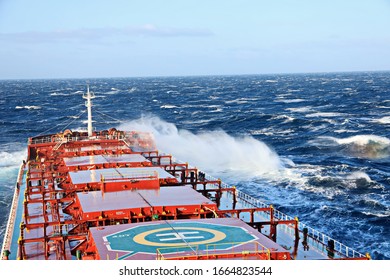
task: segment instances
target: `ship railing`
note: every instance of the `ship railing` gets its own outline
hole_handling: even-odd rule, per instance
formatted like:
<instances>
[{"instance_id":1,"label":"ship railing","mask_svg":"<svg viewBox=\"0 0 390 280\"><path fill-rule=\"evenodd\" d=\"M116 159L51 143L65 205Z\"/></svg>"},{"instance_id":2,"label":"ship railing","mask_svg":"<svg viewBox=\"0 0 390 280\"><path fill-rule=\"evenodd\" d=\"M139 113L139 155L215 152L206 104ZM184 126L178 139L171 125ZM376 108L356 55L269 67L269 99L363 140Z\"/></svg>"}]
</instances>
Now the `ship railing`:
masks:
<instances>
[{"instance_id":1,"label":"ship railing","mask_svg":"<svg viewBox=\"0 0 390 280\"><path fill-rule=\"evenodd\" d=\"M60 146L58 143L64 143L64 141L71 142L93 140L118 140L122 141L129 147L138 147L146 149L154 149L156 148L153 136L150 132L132 131L120 131L120 133L114 134L104 134L96 133L98 134L91 137L84 135L70 135L66 136L53 134L54 135L47 135L30 138L29 137L28 144L37 144L56 143Z\"/></svg>"},{"instance_id":2,"label":"ship railing","mask_svg":"<svg viewBox=\"0 0 390 280\"><path fill-rule=\"evenodd\" d=\"M265 260L270 260L271 256L271 250L257 241L250 242L235 242L199 245L189 246L191 245L186 245L174 247L165 247L156 249L157 260L163 260L204 259L211 259L234 258L236 259L241 258L256 257Z\"/></svg>"},{"instance_id":3,"label":"ship railing","mask_svg":"<svg viewBox=\"0 0 390 280\"><path fill-rule=\"evenodd\" d=\"M308 236L312 237L313 242L311 242L312 245L317 246L318 249L326 249L329 241L333 240L334 244L334 248L333 251L337 252L342 255L348 258L364 258L367 256L355 250L336 240L335 240L329 236L324 234L317 230L310 227L303 223L299 223L299 226L298 226L301 231L305 228L308 230Z\"/></svg>"},{"instance_id":4,"label":"ship railing","mask_svg":"<svg viewBox=\"0 0 390 280\"><path fill-rule=\"evenodd\" d=\"M14 192L14 194L11 206L10 214L8 219L7 226L5 232L3 246L2 245L0 260L4 254L5 250L9 250L11 245L13 232L14 231L16 216L16 211L17 211L20 192L20 185L21 187L25 166L23 162L20 166L16 184Z\"/></svg>"},{"instance_id":5,"label":"ship railing","mask_svg":"<svg viewBox=\"0 0 390 280\"><path fill-rule=\"evenodd\" d=\"M334 240L334 251L339 253L347 258L365 258L365 255L355 250L340 242L335 240L329 236L303 223L299 222L298 227L301 232L306 227L308 231L308 236L311 237L311 244L321 250L327 249L327 245L330 240ZM242 201L249 204L249 205L261 208L267 208L271 207L271 206L256 198L246 193L236 189L236 196ZM274 208L273 213L275 219L285 221L290 220L294 220L294 218ZM216 181L216 178L204 172L206 179L212 181ZM232 187L222 181L221 184L222 188L230 188ZM172 157L175 162L182 163L181 161L176 159Z\"/></svg>"},{"instance_id":6,"label":"ship railing","mask_svg":"<svg viewBox=\"0 0 390 280\"><path fill-rule=\"evenodd\" d=\"M321 250L327 249L327 245L330 240L334 240L334 251L348 258L363 258L367 256L355 250L340 242L335 240L329 236L301 222L299 222L298 227L301 232L306 227L308 231L308 236L311 237L311 244ZM243 192L238 190L237 193L237 197L243 200L248 203L257 207L263 207L267 208L271 206ZM273 213L275 219L285 221L290 220L294 220L294 218L274 208Z\"/></svg>"}]
</instances>

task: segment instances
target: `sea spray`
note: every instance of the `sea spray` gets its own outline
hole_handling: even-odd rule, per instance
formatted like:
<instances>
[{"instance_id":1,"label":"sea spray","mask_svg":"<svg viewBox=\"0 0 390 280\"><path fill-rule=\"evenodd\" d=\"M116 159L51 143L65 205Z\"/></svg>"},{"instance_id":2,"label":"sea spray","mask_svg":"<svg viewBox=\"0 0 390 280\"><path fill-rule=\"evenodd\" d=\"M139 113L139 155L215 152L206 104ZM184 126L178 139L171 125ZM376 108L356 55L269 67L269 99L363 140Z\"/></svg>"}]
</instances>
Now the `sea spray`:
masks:
<instances>
[{"instance_id":1,"label":"sea spray","mask_svg":"<svg viewBox=\"0 0 390 280\"><path fill-rule=\"evenodd\" d=\"M255 139L250 136L238 137L234 137L221 130L217 130L198 133L193 133L187 130L177 128L174 124L164 121L157 117L153 116L143 117L137 120L130 121L120 126L120 129L129 130L140 130L152 132L155 138L159 150L171 154L177 158L187 160L190 164L199 168L216 176L226 172L233 173L237 176L243 177L248 176L267 176L277 173L283 168L283 164L276 152L264 143Z\"/></svg>"}]
</instances>

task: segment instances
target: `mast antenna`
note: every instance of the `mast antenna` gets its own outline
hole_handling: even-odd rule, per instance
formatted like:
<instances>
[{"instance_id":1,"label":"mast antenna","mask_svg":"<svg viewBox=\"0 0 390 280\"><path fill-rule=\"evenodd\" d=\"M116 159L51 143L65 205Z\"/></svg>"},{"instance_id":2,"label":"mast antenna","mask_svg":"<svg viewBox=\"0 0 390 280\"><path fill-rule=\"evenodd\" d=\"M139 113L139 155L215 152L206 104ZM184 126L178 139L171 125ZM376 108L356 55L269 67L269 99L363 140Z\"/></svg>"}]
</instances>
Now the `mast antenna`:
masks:
<instances>
[{"instance_id":1,"label":"mast antenna","mask_svg":"<svg viewBox=\"0 0 390 280\"><path fill-rule=\"evenodd\" d=\"M89 83L87 83L87 93L85 94L83 94L83 98L86 99L85 106L87 107L88 117L88 137L92 137L93 130L92 123L92 99L96 97L95 96L93 92L90 92L89 87Z\"/></svg>"}]
</instances>

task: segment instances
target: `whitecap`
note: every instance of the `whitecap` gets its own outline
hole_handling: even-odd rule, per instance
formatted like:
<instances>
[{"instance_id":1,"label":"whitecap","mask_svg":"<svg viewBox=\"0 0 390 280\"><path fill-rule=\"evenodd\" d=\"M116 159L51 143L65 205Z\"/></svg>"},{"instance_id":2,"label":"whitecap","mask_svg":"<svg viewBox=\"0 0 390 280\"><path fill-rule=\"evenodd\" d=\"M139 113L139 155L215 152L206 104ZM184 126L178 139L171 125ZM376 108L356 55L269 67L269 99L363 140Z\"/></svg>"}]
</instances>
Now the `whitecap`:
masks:
<instances>
[{"instance_id":1,"label":"whitecap","mask_svg":"<svg viewBox=\"0 0 390 280\"><path fill-rule=\"evenodd\" d=\"M290 116L286 115L282 114L284 115L277 115L271 118L271 120L284 119L285 119L284 123L290 122L296 119Z\"/></svg>"},{"instance_id":2,"label":"whitecap","mask_svg":"<svg viewBox=\"0 0 390 280\"><path fill-rule=\"evenodd\" d=\"M301 89L288 89L287 92L300 92L303 90Z\"/></svg>"},{"instance_id":3,"label":"whitecap","mask_svg":"<svg viewBox=\"0 0 390 280\"><path fill-rule=\"evenodd\" d=\"M305 116L309 118L312 117L335 117L344 116L346 115L342 113L332 112L315 112L317 113L308 114Z\"/></svg>"},{"instance_id":4,"label":"whitecap","mask_svg":"<svg viewBox=\"0 0 390 280\"><path fill-rule=\"evenodd\" d=\"M106 92L105 92L101 94L108 95L114 95L118 93L120 91L116 89L114 90L113 90Z\"/></svg>"},{"instance_id":5,"label":"whitecap","mask_svg":"<svg viewBox=\"0 0 390 280\"><path fill-rule=\"evenodd\" d=\"M40 106L36 106L30 105L32 106L16 106L15 109L21 109L34 110L38 110L42 108Z\"/></svg>"},{"instance_id":6,"label":"whitecap","mask_svg":"<svg viewBox=\"0 0 390 280\"><path fill-rule=\"evenodd\" d=\"M58 92L54 92L49 95L51 96L68 96L69 94L62 93Z\"/></svg>"},{"instance_id":7,"label":"whitecap","mask_svg":"<svg viewBox=\"0 0 390 280\"><path fill-rule=\"evenodd\" d=\"M160 108L167 109L177 108L177 106L168 104L160 106Z\"/></svg>"},{"instance_id":8,"label":"whitecap","mask_svg":"<svg viewBox=\"0 0 390 280\"><path fill-rule=\"evenodd\" d=\"M275 101L278 101L276 102L291 103L298 103L306 101L305 99L279 99Z\"/></svg>"},{"instance_id":9,"label":"whitecap","mask_svg":"<svg viewBox=\"0 0 390 280\"><path fill-rule=\"evenodd\" d=\"M390 124L390 116L385 116L379 119L374 119L373 122L375 122L383 124Z\"/></svg>"},{"instance_id":10,"label":"whitecap","mask_svg":"<svg viewBox=\"0 0 390 280\"><path fill-rule=\"evenodd\" d=\"M308 112L313 110L311 106L307 106L303 107L293 108L288 108L285 110L293 112L302 113Z\"/></svg>"},{"instance_id":11,"label":"whitecap","mask_svg":"<svg viewBox=\"0 0 390 280\"><path fill-rule=\"evenodd\" d=\"M251 99L243 98L239 98L237 99L225 101L226 104L234 104L232 103L238 104L242 104L249 103L247 102Z\"/></svg>"},{"instance_id":12,"label":"whitecap","mask_svg":"<svg viewBox=\"0 0 390 280\"><path fill-rule=\"evenodd\" d=\"M358 135L345 138L340 138L325 136L321 136L314 140L309 141L309 143L325 146L336 146L340 145L343 149L342 151L352 156L375 159L376 158L385 158L390 156L390 139L385 137L374 135Z\"/></svg>"},{"instance_id":13,"label":"whitecap","mask_svg":"<svg viewBox=\"0 0 390 280\"><path fill-rule=\"evenodd\" d=\"M372 182L371 177L370 179L369 175L364 172L360 171L357 171L350 174L345 177L348 180L365 180L367 182Z\"/></svg>"},{"instance_id":14,"label":"whitecap","mask_svg":"<svg viewBox=\"0 0 390 280\"><path fill-rule=\"evenodd\" d=\"M362 213L368 216L375 216L380 218L389 217L390 217L390 211L386 211L383 213L378 213L378 212L376 213L372 212L362 211Z\"/></svg>"},{"instance_id":15,"label":"whitecap","mask_svg":"<svg viewBox=\"0 0 390 280\"><path fill-rule=\"evenodd\" d=\"M339 130L334 130L335 133L340 133L338 134L347 133L355 133L358 131L354 130L342 129L337 129Z\"/></svg>"},{"instance_id":16,"label":"whitecap","mask_svg":"<svg viewBox=\"0 0 390 280\"><path fill-rule=\"evenodd\" d=\"M373 144L379 144L385 146L389 146L390 144L390 139L385 137L373 135L355 135L357 136L353 136L345 138L340 139L336 139L336 142L340 144L355 144L361 146L363 146Z\"/></svg>"},{"instance_id":17,"label":"whitecap","mask_svg":"<svg viewBox=\"0 0 390 280\"><path fill-rule=\"evenodd\" d=\"M250 134L253 135L263 135L270 136L274 135L274 131L270 131L269 129L263 129L259 130L250 130Z\"/></svg>"}]
</instances>

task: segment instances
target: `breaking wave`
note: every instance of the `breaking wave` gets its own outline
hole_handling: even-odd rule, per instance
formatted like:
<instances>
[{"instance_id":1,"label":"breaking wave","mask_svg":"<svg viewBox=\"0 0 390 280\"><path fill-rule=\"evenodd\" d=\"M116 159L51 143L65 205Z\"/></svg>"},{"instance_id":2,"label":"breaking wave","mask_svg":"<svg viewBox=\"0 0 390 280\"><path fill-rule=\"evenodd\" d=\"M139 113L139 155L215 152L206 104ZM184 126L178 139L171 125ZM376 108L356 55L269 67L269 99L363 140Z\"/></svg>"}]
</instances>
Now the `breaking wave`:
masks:
<instances>
[{"instance_id":1,"label":"breaking wave","mask_svg":"<svg viewBox=\"0 0 390 280\"><path fill-rule=\"evenodd\" d=\"M310 142L318 145L329 146L340 146L344 152L351 156L358 157L374 159L382 158L386 158L390 156L390 139L381 136L371 135L358 135L345 138L338 138L325 136L319 137L315 140Z\"/></svg>"},{"instance_id":2,"label":"breaking wave","mask_svg":"<svg viewBox=\"0 0 390 280\"><path fill-rule=\"evenodd\" d=\"M26 156L26 152L25 151L9 152L1 151L0 154L0 168L15 167L19 167L23 160Z\"/></svg>"}]
</instances>

